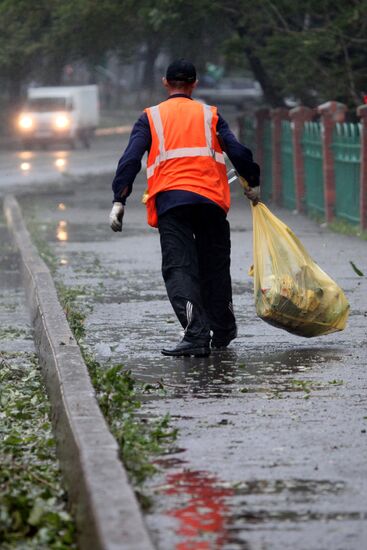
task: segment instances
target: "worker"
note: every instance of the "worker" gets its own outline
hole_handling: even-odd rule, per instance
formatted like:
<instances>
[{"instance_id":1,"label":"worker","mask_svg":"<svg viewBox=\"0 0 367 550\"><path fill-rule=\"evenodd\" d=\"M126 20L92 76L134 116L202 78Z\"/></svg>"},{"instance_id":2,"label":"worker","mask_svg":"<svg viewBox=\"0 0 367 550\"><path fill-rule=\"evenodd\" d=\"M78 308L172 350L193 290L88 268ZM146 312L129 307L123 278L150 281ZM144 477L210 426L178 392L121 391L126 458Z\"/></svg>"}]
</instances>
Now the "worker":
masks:
<instances>
[{"instance_id":1,"label":"worker","mask_svg":"<svg viewBox=\"0 0 367 550\"><path fill-rule=\"evenodd\" d=\"M259 200L259 167L253 160L251 151L238 141L215 107L208 106L191 98L197 82L195 65L184 59L178 59L170 64L162 81L168 92L168 98L158 105L146 109L134 125L127 148L119 161L112 185L114 202L110 215L110 225L113 231L121 231L126 199L131 193L134 180L140 170L142 157L148 150L147 167L148 188L145 199L147 210L148 223L159 230L162 255L162 272L168 296L176 315L184 330L183 339L172 348L162 350L163 355L204 357L209 355L212 349L224 349L238 335L233 307L230 268L230 227L226 218L230 205L230 193L223 152L223 148L237 171L250 184L245 194L252 201Z\"/></svg>"}]
</instances>

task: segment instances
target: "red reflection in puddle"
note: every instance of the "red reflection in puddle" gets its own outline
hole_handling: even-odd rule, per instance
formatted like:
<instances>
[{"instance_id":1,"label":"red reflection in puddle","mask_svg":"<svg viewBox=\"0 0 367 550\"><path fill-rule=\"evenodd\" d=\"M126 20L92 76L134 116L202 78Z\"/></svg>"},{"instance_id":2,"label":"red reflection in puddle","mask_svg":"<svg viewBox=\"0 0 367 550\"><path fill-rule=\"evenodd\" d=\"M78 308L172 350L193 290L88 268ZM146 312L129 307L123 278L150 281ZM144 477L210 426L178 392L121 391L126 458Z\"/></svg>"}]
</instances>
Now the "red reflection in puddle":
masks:
<instances>
[{"instance_id":1,"label":"red reflection in puddle","mask_svg":"<svg viewBox=\"0 0 367 550\"><path fill-rule=\"evenodd\" d=\"M227 538L227 527L228 507L226 503L226 498L234 494L233 489L221 487L218 479L202 471L184 471L167 475L167 481L170 487L163 492L169 495L186 495L190 498L184 505L169 511L168 514L180 521L176 533L185 540L176 544L175 550L208 550L221 549Z\"/></svg>"}]
</instances>

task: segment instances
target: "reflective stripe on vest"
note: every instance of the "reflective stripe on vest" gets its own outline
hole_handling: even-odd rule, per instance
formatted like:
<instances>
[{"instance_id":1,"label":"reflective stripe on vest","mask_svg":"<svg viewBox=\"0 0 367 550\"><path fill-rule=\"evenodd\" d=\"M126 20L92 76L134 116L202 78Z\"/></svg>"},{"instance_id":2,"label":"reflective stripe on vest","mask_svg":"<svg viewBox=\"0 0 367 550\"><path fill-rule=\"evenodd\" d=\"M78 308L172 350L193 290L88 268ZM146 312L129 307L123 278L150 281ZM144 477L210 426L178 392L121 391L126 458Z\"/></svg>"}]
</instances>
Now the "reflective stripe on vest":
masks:
<instances>
[{"instance_id":1,"label":"reflective stripe on vest","mask_svg":"<svg viewBox=\"0 0 367 550\"><path fill-rule=\"evenodd\" d=\"M224 155L215 151L212 147L212 123L213 113L209 105L203 105L204 115L204 123L206 142L206 147L189 147L166 150L164 136L162 121L158 106L151 107L150 112L152 120L159 142L159 155L157 155L153 163L147 167L147 177L148 179L153 176L154 172L161 162L177 158L192 157L202 156L203 157L211 157L215 159L215 161L221 164L225 164Z\"/></svg>"}]
</instances>

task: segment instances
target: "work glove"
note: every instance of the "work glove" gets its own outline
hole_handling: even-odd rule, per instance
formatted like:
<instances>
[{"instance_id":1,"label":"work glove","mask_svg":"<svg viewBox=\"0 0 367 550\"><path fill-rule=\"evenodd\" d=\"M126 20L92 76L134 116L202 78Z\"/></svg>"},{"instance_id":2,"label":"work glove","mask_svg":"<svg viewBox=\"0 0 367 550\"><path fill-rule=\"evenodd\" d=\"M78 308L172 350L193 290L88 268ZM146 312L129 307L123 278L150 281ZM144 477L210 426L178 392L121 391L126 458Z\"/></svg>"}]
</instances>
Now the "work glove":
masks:
<instances>
[{"instance_id":1,"label":"work glove","mask_svg":"<svg viewBox=\"0 0 367 550\"><path fill-rule=\"evenodd\" d=\"M249 200L251 200L254 205L255 205L259 202L260 196L260 186L252 187L248 187L250 186L244 188L244 193Z\"/></svg>"},{"instance_id":2,"label":"work glove","mask_svg":"<svg viewBox=\"0 0 367 550\"><path fill-rule=\"evenodd\" d=\"M112 208L109 216L110 224L111 229L115 232L121 232L123 223L122 222L124 214L124 206L123 204L119 202L115 202Z\"/></svg>"}]
</instances>

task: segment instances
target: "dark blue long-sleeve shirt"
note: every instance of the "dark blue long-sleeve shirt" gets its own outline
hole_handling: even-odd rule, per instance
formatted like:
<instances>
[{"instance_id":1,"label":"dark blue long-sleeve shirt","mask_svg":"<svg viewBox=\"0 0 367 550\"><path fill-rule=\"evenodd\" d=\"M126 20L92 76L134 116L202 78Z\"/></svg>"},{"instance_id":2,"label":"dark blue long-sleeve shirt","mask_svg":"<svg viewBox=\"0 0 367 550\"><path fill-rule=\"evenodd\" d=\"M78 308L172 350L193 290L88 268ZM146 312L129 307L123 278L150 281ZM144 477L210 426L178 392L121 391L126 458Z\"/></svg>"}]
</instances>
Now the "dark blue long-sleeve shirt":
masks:
<instances>
[{"instance_id":1,"label":"dark blue long-sleeve shirt","mask_svg":"<svg viewBox=\"0 0 367 550\"><path fill-rule=\"evenodd\" d=\"M145 111L136 122L131 133L128 145L119 162L112 185L114 196L114 202L121 202L125 205L126 199L130 195L135 178L141 168L141 161L144 153L150 150L152 139L147 115ZM225 151L238 173L248 181L250 186L254 187L259 185L260 173L259 166L253 160L251 151L237 140L224 119L218 113L217 132L221 138ZM189 191L181 190L170 190L158 194L156 200L157 212L159 216L169 209L176 206L201 202L212 203L210 199ZM175 94L167 99L175 97L189 97L183 94Z\"/></svg>"}]
</instances>

